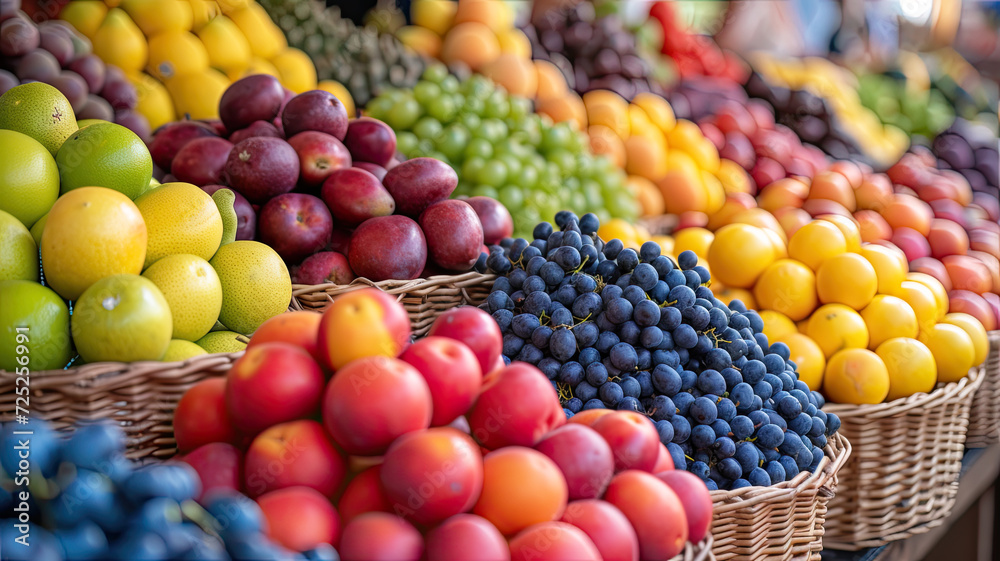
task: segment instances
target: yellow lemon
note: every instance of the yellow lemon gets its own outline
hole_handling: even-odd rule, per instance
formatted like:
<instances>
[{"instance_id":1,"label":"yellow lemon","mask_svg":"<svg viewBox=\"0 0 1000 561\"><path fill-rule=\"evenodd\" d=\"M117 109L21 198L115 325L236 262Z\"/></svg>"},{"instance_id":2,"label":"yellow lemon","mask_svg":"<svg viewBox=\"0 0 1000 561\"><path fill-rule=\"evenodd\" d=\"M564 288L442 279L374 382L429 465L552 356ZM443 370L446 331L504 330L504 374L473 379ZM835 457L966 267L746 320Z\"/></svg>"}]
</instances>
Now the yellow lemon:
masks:
<instances>
[{"instance_id":1,"label":"yellow lemon","mask_svg":"<svg viewBox=\"0 0 1000 561\"><path fill-rule=\"evenodd\" d=\"M963 329L969 336L973 344L974 350L973 366L978 366L984 362L989 351L989 346L988 335L982 324L974 317L968 314L956 312L946 314L943 318L942 322L954 325Z\"/></svg>"},{"instance_id":2,"label":"yellow lemon","mask_svg":"<svg viewBox=\"0 0 1000 561\"><path fill-rule=\"evenodd\" d=\"M191 254L207 261L215 254L221 244L223 229L222 219L214 200L200 188L188 183L168 183L150 191L135 200L135 204L141 213L148 229L148 245L144 268L148 267L167 255L180 254Z\"/></svg>"},{"instance_id":3,"label":"yellow lemon","mask_svg":"<svg viewBox=\"0 0 1000 561\"><path fill-rule=\"evenodd\" d=\"M935 358L938 372L938 381L945 383L955 382L965 377L974 365L975 349L972 339L967 332L957 325L946 323L938 323L920 332L918 339L930 349Z\"/></svg>"},{"instance_id":4,"label":"yellow lemon","mask_svg":"<svg viewBox=\"0 0 1000 561\"><path fill-rule=\"evenodd\" d=\"M66 3L59 14L59 18L71 24L85 36L89 39L93 39L96 32L107 15L108 11L107 5L98 0L83 0Z\"/></svg>"},{"instance_id":5,"label":"yellow lemon","mask_svg":"<svg viewBox=\"0 0 1000 561\"><path fill-rule=\"evenodd\" d=\"M851 348L863 349L868 346L869 336L866 324L861 316L854 310L841 304L827 304L817 309L808 320L806 332L820 347L828 359L835 353L841 350Z\"/></svg>"},{"instance_id":6,"label":"yellow lemon","mask_svg":"<svg viewBox=\"0 0 1000 561\"><path fill-rule=\"evenodd\" d=\"M829 358L824 376L823 386L824 392L833 402L849 404L879 404L888 396L890 382L888 370L880 357L875 353L866 349L849 348L839 351Z\"/></svg>"},{"instance_id":7,"label":"yellow lemon","mask_svg":"<svg viewBox=\"0 0 1000 561\"><path fill-rule=\"evenodd\" d=\"M861 316L864 320L869 333L869 349L874 350L887 340L894 338L915 338L919 332L917 317L910 305L900 298L889 295L877 295L868 306L861 311Z\"/></svg>"},{"instance_id":8,"label":"yellow lemon","mask_svg":"<svg viewBox=\"0 0 1000 561\"><path fill-rule=\"evenodd\" d=\"M825 304L832 303L838 303L846 305L856 310L862 309L870 303L877 293L878 285L876 270L868 260L856 253L842 253L829 258L822 263L817 271L816 282L819 301Z\"/></svg>"},{"instance_id":9,"label":"yellow lemon","mask_svg":"<svg viewBox=\"0 0 1000 561\"><path fill-rule=\"evenodd\" d=\"M289 48L270 60L278 70L282 84L287 88L297 94L316 89L317 83L316 68L312 61L303 51L293 48Z\"/></svg>"},{"instance_id":10,"label":"yellow lemon","mask_svg":"<svg viewBox=\"0 0 1000 561\"><path fill-rule=\"evenodd\" d=\"M264 8L255 2L250 2L247 7L241 10L232 11L229 16L237 26L250 41L251 50L255 56L270 60L282 51L287 48L287 42L281 32L270 19Z\"/></svg>"},{"instance_id":11,"label":"yellow lemon","mask_svg":"<svg viewBox=\"0 0 1000 561\"><path fill-rule=\"evenodd\" d=\"M133 73L128 76L129 81L136 87L138 102L135 110L147 118L151 130L155 130L162 125L177 120L172 99L163 84L145 73Z\"/></svg>"},{"instance_id":12,"label":"yellow lemon","mask_svg":"<svg viewBox=\"0 0 1000 561\"><path fill-rule=\"evenodd\" d=\"M781 259L768 266L757 280L754 289L755 300L760 308L779 311L795 322L808 317L817 305L815 276L811 270L803 264L793 259Z\"/></svg>"},{"instance_id":13,"label":"yellow lemon","mask_svg":"<svg viewBox=\"0 0 1000 561\"><path fill-rule=\"evenodd\" d=\"M650 120L665 134L670 132L676 124L676 118L673 110L669 103L661 96L646 92L637 94L633 99L632 103L643 109Z\"/></svg>"},{"instance_id":14,"label":"yellow lemon","mask_svg":"<svg viewBox=\"0 0 1000 561\"><path fill-rule=\"evenodd\" d=\"M893 400L907 397L920 392L928 393L933 390L937 380L937 369L934 357L926 345L915 339L902 337L885 340L875 351L883 361L889 374L889 390L887 400Z\"/></svg>"},{"instance_id":15,"label":"yellow lemon","mask_svg":"<svg viewBox=\"0 0 1000 561\"><path fill-rule=\"evenodd\" d=\"M143 272L142 276L148 278L161 290L171 309L173 321L172 338L195 341L207 334L218 319L222 304L222 290L220 281L216 272L207 261L197 256L188 254L174 254L165 257L157 261Z\"/></svg>"},{"instance_id":16,"label":"yellow lemon","mask_svg":"<svg viewBox=\"0 0 1000 561\"><path fill-rule=\"evenodd\" d=\"M230 80L224 75L213 69L178 75L167 81L166 86L174 102L174 106L178 116L186 116L192 119L213 119L218 118L218 104L223 94L230 84Z\"/></svg>"},{"instance_id":17,"label":"yellow lemon","mask_svg":"<svg viewBox=\"0 0 1000 561\"><path fill-rule=\"evenodd\" d=\"M217 16L196 32L204 45L211 66L224 72L239 72L247 68L250 64L252 54L249 41L235 24L228 18L224 16Z\"/></svg>"},{"instance_id":18,"label":"yellow lemon","mask_svg":"<svg viewBox=\"0 0 1000 561\"><path fill-rule=\"evenodd\" d=\"M772 310L761 310L759 314L764 324L764 328L763 332L769 341L777 341L790 334L798 332L795 322L780 312Z\"/></svg>"},{"instance_id":19,"label":"yellow lemon","mask_svg":"<svg viewBox=\"0 0 1000 561\"><path fill-rule=\"evenodd\" d=\"M525 60L531 60L531 44L527 37L520 29L513 28L497 31L497 38L499 42L501 52L505 54L513 54ZM453 3L445 1L444 3L452 4Z\"/></svg>"},{"instance_id":20,"label":"yellow lemon","mask_svg":"<svg viewBox=\"0 0 1000 561\"><path fill-rule=\"evenodd\" d=\"M165 81L182 74L201 72L209 68L209 57L204 45L199 41L197 36L187 31L166 31L149 38L149 56L146 68L149 73L159 79Z\"/></svg>"},{"instance_id":21,"label":"yellow lemon","mask_svg":"<svg viewBox=\"0 0 1000 561\"><path fill-rule=\"evenodd\" d=\"M122 0L121 7L148 38L165 31L187 31L191 29L193 20L192 8L190 3L184 0Z\"/></svg>"},{"instance_id":22,"label":"yellow lemon","mask_svg":"<svg viewBox=\"0 0 1000 561\"><path fill-rule=\"evenodd\" d=\"M122 9L113 7L92 37L93 52L102 59L105 63L115 65L127 73L140 71L146 64L148 56L148 46L142 32Z\"/></svg>"},{"instance_id":23,"label":"yellow lemon","mask_svg":"<svg viewBox=\"0 0 1000 561\"><path fill-rule=\"evenodd\" d=\"M231 81L235 81L242 77L257 74L267 74L280 79L279 71L271 62L252 55L249 66L241 71L230 71L226 73Z\"/></svg>"}]
</instances>

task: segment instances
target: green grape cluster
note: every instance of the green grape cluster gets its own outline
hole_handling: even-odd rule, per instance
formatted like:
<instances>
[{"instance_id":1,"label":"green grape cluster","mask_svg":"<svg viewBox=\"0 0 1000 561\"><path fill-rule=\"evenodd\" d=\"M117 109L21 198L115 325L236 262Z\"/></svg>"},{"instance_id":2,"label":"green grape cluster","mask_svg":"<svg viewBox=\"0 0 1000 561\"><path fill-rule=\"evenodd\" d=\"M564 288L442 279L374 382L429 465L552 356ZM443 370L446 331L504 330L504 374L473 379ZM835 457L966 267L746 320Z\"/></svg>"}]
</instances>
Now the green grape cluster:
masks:
<instances>
[{"instance_id":1,"label":"green grape cluster","mask_svg":"<svg viewBox=\"0 0 1000 561\"><path fill-rule=\"evenodd\" d=\"M940 90L933 88L926 90L915 90L906 86L906 82L885 74L866 74L859 76L858 91L862 104L876 113L883 123L895 125L910 136L919 135L931 140L954 121L954 112L951 104Z\"/></svg>"},{"instance_id":2,"label":"green grape cluster","mask_svg":"<svg viewBox=\"0 0 1000 561\"><path fill-rule=\"evenodd\" d=\"M613 217L633 219L639 214L638 202L625 186L625 173L605 157L591 154L587 137L567 123L553 124L549 119L532 112L532 101L510 94L483 76L475 75L461 81L440 64L428 68L412 90L398 89L383 92L367 105L365 114L387 122L397 133L397 149L407 157L434 157L447 163L458 172L459 183L453 197L487 196L495 198L506 206L514 219L516 236L527 236L539 221L551 221L558 210L571 208L580 213L592 212L605 221Z\"/></svg>"}]
</instances>

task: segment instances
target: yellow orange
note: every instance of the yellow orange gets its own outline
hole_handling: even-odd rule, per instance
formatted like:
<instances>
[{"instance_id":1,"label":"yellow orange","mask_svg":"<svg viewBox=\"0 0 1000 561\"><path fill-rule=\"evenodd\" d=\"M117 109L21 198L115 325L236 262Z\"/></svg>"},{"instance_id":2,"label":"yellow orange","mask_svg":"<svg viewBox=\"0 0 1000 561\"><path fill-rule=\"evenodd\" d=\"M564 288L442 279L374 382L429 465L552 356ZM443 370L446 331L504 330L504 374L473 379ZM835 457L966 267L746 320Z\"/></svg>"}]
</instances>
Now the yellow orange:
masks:
<instances>
[{"instance_id":1,"label":"yellow orange","mask_svg":"<svg viewBox=\"0 0 1000 561\"><path fill-rule=\"evenodd\" d=\"M633 99L632 103L643 109L651 121L664 133L668 133L673 129L676 124L676 120L674 112L669 103L661 96L646 92L637 94Z\"/></svg>"},{"instance_id":2,"label":"yellow orange","mask_svg":"<svg viewBox=\"0 0 1000 561\"><path fill-rule=\"evenodd\" d=\"M766 234L759 228L743 224L730 224L717 231L708 252L707 258L714 277L724 284L741 288L749 288L775 259L774 247Z\"/></svg>"},{"instance_id":3,"label":"yellow orange","mask_svg":"<svg viewBox=\"0 0 1000 561\"><path fill-rule=\"evenodd\" d=\"M975 351L973 361L973 366L981 365L986 358L989 351L989 346L988 335L982 324L973 316L963 313L955 312L946 314L943 318L942 322L958 326L964 330L970 337Z\"/></svg>"},{"instance_id":4,"label":"yellow orange","mask_svg":"<svg viewBox=\"0 0 1000 561\"><path fill-rule=\"evenodd\" d=\"M890 380L888 371L882 359L875 353L866 349L850 348L835 353L828 361L823 382L824 393L834 402L849 404L874 404L881 403L889 393Z\"/></svg>"},{"instance_id":5,"label":"yellow orange","mask_svg":"<svg viewBox=\"0 0 1000 561\"><path fill-rule=\"evenodd\" d=\"M790 334L794 333L798 333L796 323L780 312L772 310L760 310L759 314L764 324L764 328L763 332L770 342L780 340Z\"/></svg>"},{"instance_id":6,"label":"yellow orange","mask_svg":"<svg viewBox=\"0 0 1000 561\"><path fill-rule=\"evenodd\" d=\"M914 281L903 281L896 295L908 303L916 315L917 323L920 329L925 329L935 324L941 316L938 312L937 303L933 293L930 288L921 283Z\"/></svg>"},{"instance_id":7,"label":"yellow orange","mask_svg":"<svg viewBox=\"0 0 1000 561\"><path fill-rule=\"evenodd\" d=\"M852 218L836 214L828 214L818 217L821 219L832 223L840 229L845 238L848 252L856 252L860 251L861 241L860 229L858 223Z\"/></svg>"},{"instance_id":8,"label":"yellow orange","mask_svg":"<svg viewBox=\"0 0 1000 561\"><path fill-rule=\"evenodd\" d=\"M937 306L938 316L935 321L939 321L948 313L949 307L949 298L948 293L943 284L934 277L926 273L912 272L906 275L906 280L918 282L930 289L934 296Z\"/></svg>"},{"instance_id":9,"label":"yellow orange","mask_svg":"<svg viewBox=\"0 0 1000 561\"><path fill-rule=\"evenodd\" d=\"M822 386L824 373L826 366L826 359L818 344L806 335L796 332L790 332L776 340L787 344L790 350L790 360L796 363L800 380L807 384L810 390L819 391Z\"/></svg>"},{"instance_id":10,"label":"yellow orange","mask_svg":"<svg viewBox=\"0 0 1000 561\"><path fill-rule=\"evenodd\" d=\"M878 285L876 271L870 262L860 255L853 253L843 253L832 257L821 264L817 273L817 290L819 301L825 304L834 303L844 304L856 310L860 310L869 304L877 292Z\"/></svg>"},{"instance_id":11,"label":"yellow orange","mask_svg":"<svg viewBox=\"0 0 1000 561\"><path fill-rule=\"evenodd\" d=\"M817 304L815 276L811 270L800 262L792 259L781 259L768 266L757 280L754 289L754 296L759 307L780 312L795 322L805 318L815 309Z\"/></svg>"},{"instance_id":12,"label":"yellow orange","mask_svg":"<svg viewBox=\"0 0 1000 561\"><path fill-rule=\"evenodd\" d=\"M714 234L705 228L693 227L681 229L674 234L674 249L677 254L683 251L690 250L700 257L705 258L714 239Z\"/></svg>"},{"instance_id":13,"label":"yellow orange","mask_svg":"<svg viewBox=\"0 0 1000 561\"><path fill-rule=\"evenodd\" d=\"M843 234L837 226L830 222L817 220L801 227L789 240L788 249L789 256L800 261L809 267L816 272L825 260L847 251L847 243Z\"/></svg>"},{"instance_id":14,"label":"yellow orange","mask_svg":"<svg viewBox=\"0 0 1000 561\"><path fill-rule=\"evenodd\" d=\"M900 337L907 338L915 338L919 332L916 314L907 302L894 296L881 294L875 296L871 303L861 311L861 316L864 320L869 333L869 349L874 350L887 340Z\"/></svg>"},{"instance_id":15,"label":"yellow orange","mask_svg":"<svg viewBox=\"0 0 1000 561\"><path fill-rule=\"evenodd\" d=\"M841 350L851 348L863 349L868 346L869 334L863 318L854 310L841 304L826 304L815 311L808 321L806 332L820 347L824 351L824 355L829 358L835 353Z\"/></svg>"},{"instance_id":16,"label":"yellow orange","mask_svg":"<svg viewBox=\"0 0 1000 561\"><path fill-rule=\"evenodd\" d=\"M587 111L588 121L591 125L598 124L603 125L611 129L622 139L627 139L630 134L629 116L628 112L629 106L628 102L617 93L606 90L594 90L583 94L583 100Z\"/></svg>"},{"instance_id":17,"label":"yellow orange","mask_svg":"<svg viewBox=\"0 0 1000 561\"><path fill-rule=\"evenodd\" d=\"M962 327L948 323L938 323L926 330L920 332L918 339L930 349L936 361L938 373L938 381L944 383L956 382L965 377L974 365L976 353L972 339Z\"/></svg>"},{"instance_id":18,"label":"yellow orange","mask_svg":"<svg viewBox=\"0 0 1000 561\"><path fill-rule=\"evenodd\" d=\"M933 390L937 380L937 369L934 357L926 345L913 338L893 338L884 342L876 348L876 353L883 361L889 375L889 390L886 400L901 399L920 392L927 393Z\"/></svg>"},{"instance_id":19,"label":"yellow orange","mask_svg":"<svg viewBox=\"0 0 1000 561\"><path fill-rule=\"evenodd\" d=\"M880 293L893 294L898 292L901 284L904 280L908 267L905 261L905 256L902 258L891 250L883 246L875 244L862 244L861 255L867 259L875 269L878 280L878 289Z\"/></svg>"}]
</instances>

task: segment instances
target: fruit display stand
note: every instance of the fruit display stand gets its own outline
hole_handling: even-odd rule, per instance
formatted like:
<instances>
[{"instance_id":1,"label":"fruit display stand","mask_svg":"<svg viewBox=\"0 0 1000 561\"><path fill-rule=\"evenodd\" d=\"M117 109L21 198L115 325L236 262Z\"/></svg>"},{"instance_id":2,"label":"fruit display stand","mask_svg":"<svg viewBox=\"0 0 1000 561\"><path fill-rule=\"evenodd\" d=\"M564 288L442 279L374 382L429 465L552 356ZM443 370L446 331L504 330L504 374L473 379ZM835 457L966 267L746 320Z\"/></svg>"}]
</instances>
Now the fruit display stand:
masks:
<instances>
[{"instance_id":1,"label":"fruit display stand","mask_svg":"<svg viewBox=\"0 0 1000 561\"><path fill-rule=\"evenodd\" d=\"M852 456L852 446L849 440L841 435L832 438L825 450L826 457L814 473L803 472L790 481L768 487L749 487L727 491L712 491L713 507L713 521L711 533L714 540L713 553L718 560L737 559L801 559L818 560L824 547L824 529L827 519L827 506L838 490L839 474Z\"/></svg>"},{"instance_id":2,"label":"fruit display stand","mask_svg":"<svg viewBox=\"0 0 1000 561\"><path fill-rule=\"evenodd\" d=\"M49 421L56 428L62 430L80 421L113 419L127 434L128 457L137 460L162 460L172 457L176 452L172 423L174 411L179 400L190 387L207 378L224 375L243 352L195 356L182 362L93 363L70 369L31 372L30 410L32 418ZM26 407L25 398L18 396L16 389L24 379L9 371L0 371L0 422L14 421L18 406Z\"/></svg>"},{"instance_id":3,"label":"fruit display stand","mask_svg":"<svg viewBox=\"0 0 1000 561\"><path fill-rule=\"evenodd\" d=\"M966 443L966 448L985 448L1000 441L1000 330L988 331L989 349L989 354L983 368L983 377L982 388L977 392L973 401L970 414L969 427Z\"/></svg>"},{"instance_id":4,"label":"fruit display stand","mask_svg":"<svg viewBox=\"0 0 1000 561\"><path fill-rule=\"evenodd\" d=\"M842 419L841 431L852 443L854 451L840 475L840 487L829 507L824 546L833 549L855 550L883 545L928 531L943 522L951 511L955 500L973 397L982 387L984 376L981 368L976 368L960 381L940 386L930 393L918 393L906 398L875 405L828 404L828 409Z\"/></svg>"},{"instance_id":5,"label":"fruit display stand","mask_svg":"<svg viewBox=\"0 0 1000 561\"><path fill-rule=\"evenodd\" d=\"M495 276L481 274L473 271L457 275L436 275L424 279L372 281L365 278L359 278L346 285L335 284L307 285L293 284L293 304L303 309L321 311L338 296L367 287L375 287L397 298L403 305L410 319L411 327L415 335L419 337L426 333L435 319L442 313L452 308L464 305L480 305L490 293Z\"/></svg>"}]
</instances>

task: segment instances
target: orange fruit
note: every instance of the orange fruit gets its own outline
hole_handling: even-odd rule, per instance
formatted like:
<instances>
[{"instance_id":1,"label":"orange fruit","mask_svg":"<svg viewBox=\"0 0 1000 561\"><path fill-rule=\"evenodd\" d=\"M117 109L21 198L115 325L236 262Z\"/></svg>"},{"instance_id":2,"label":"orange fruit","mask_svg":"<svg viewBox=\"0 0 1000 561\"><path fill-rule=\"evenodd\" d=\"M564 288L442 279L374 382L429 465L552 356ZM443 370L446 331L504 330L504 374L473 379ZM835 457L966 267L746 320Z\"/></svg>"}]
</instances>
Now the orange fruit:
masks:
<instances>
[{"instance_id":1,"label":"orange fruit","mask_svg":"<svg viewBox=\"0 0 1000 561\"><path fill-rule=\"evenodd\" d=\"M863 319L856 311L842 304L826 304L815 311L808 321L806 332L820 347L828 359L838 351L849 348L865 349L868 345L869 336L866 324Z\"/></svg>"},{"instance_id":2,"label":"orange fruit","mask_svg":"<svg viewBox=\"0 0 1000 561\"><path fill-rule=\"evenodd\" d=\"M903 281L896 295L908 303L916 315L917 323L920 329L925 329L935 324L941 316L938 312L937 302L931 289L921 283L914 281Z\"/></svg>"},{"instance_id":3,"label":"orange fruit","mask_svg":"<svg viewBox=\"0 0 1000 561\"><path fill-rule=\"evenodd\" d=\"M544 100L564 97L567 93L568 87L565 77L559 69L555 65L550 62L542 60L533 61L536 73L537 91L537 100Z\"/></svg>"},{"instance_id":4,"label":"orange fruit","mask_svg":"<svg viewBox=\"0 0 1000 561\"><path fill-rule=\"evenodd\" d=\"M593 125L598 124L606 126L613 130L622 139L628 139L630 135L629 110L628 102L617 93L607 90L595 90L583 94L583 101L586 108L589 123Z\"/></svg>"},{"instance_id":5,"label":"orange fruit","mask_svg":"<svg viewBox=\"0 0 1000 561\"><path fill-rule=\"evenodd\" d=\"M792 332L777 340L786 344L790 350L790 360L796 363L800 380L807 384L810 390L818 391L822 385L824 372L826 365L826 359L823 352L815 341L803 334L796 332Z\"/></svg>"},{"instance_id":6,"label":"orange fruit","mask_svg":"<svg viewBox=\"0 0 1000 561\"><path fill-rule=\"evenodd\" d=\"M894 294L898 292L901 284L905 278L908 267L905 260L905 255L901 257L891 250L883 246L875 244L862 244L861 254L875 269L878 282L878 292L885 294Z\"/></svg>"},{"instance_id":7,"label":"orange fruit","mask_svg":"<svg viewBox=\"0 0 1000 561\"><path fill-rule=\"evenodd\" d=\"M828 259L820 266L816 276L816 285L819 301L824 304L837 303L846 305L856 310L860 310L869 304L877 291L877 278L875 269L867 259L855 253L842 253Z\"/></svg>"},{"instance_id":8,"label":"orange fruit","mask_svg":"<svg viewBox=\"0 0 1000 561\"><path fill-rule=\"evenodd\" d=\"M643 177L635 175L630 175L626 180L626 186L629 190L633 191L639 203L642 210L641 216L658 216L663 214L665 210L665 206L662 195L656 185L649 180Z\"/></svg>"},{"instance_id":9,"label":"orange fruit","mask_svg":"<svg viewBox=\"0 0 1000 561\"><path fill-rule=\"evenodd\" d=\"M926 345L915 339L902 337L887 340L877 347L876 353L882 360L886 367L889 375L889 390L886 400L901 399L920 392L927 393L933 390L937 380L937 369L934 357Z\"/></svg>"},{"instance_id":10,"label":"orange fruit","mask_svg":"<svg viewBox=\"0 0 1000 561\"><path fill-rule=\"evenodd\" d=\"M752 294L750 291L742 288L727 287L721 283L713 282L710 288L716 297L728 306L734 300L739 300L749 309L758 309ZM766 311L761 312L762 317Z\"/></svg>"},{"instance_id":11,"label":"orange fruit","mask_svg":"<svg viewBox=\"0 0 1000 561\"><path fill-rule=\"evenodd\" d=\"M793 321L804 319L815 309L817 304L815 275L810 269L798 261L790 259L779 259L766 268L756 282L754 289L754 295L759 308L774 310L784 314Z\"/></svg>"},{"instance_id":12,"label":"orange fruit","mask_svg":"<svg viewBox=\"0 0 1000 561\"><path fill-rule=\"evenodd\" d=\"M568 93L563 96L544 99L539 99L536 103L536 113L550 117L556 123L570 121L576 123L580 130L585 129L587 125L587 117L586 110L582 101L578 95L574 93Z\"/></svg>"},{"instance_id":13,"label":"orange fruit","mask_svg":"<svg viewBox=\"0 0 1000 561\"><path fill-rule=\"evenodd\" d=\"M510 94L530 98L535 97L537 90L537 75L531 61L514 54L506 53L485 64L482 69L483 74L504 87Z\"/></svg>"},{"instance_id":14,"label":"orange fruit","mask_svg":"<svg viewBox=\"0 0 1000 561\"><path fill-rule=\"evenodd\" d=\"M667 173L667 163L662 146L645 135L629 136L624 142L624 149L626 157L625 170L630 175L637 175L655 181L662 179Z\"/></svg>"},{"instance_id":15,"label":"orange fruit","mask_svg":"<svg viewBox=\"0 0 1000 561\"><path fill-rule=\"evenodd\" d=\"M825 220L832 223L838 227L844 236L847 243L847 251L852 252L856 252L860 251L861 241L860 227L854 219L842 215L834 214L827 214L819 216L820 220Z\"/></svg>"},{"instance_id":16,"label":"orange fruit","mask_svg":"<svg viewBox=\"0 0 1000 561\"><path fill-rule=\"evenodd\" d=\"M773 245L762 229L744 224L730 224L717 231L707 256L707 260L715 278L727 285L748 289L775 259L775 253Z\"/></svg>"},{"instance_id":17,"label":"orange fruit","mask_svg":"<svg viewBox=\"0 0 1000 561\"><path fill-rule=\"evenodd\" d=\"M704 228L694 227L682 229L674 234L674 252L678 254L686 250L690 250L703 259L707 256L709 247L711 246L715 236L712 232Z\"/></svg>"},{"instance_id":18,"label":"orange fruit","mask_svg":"<svg viewBox=\"0 0 1000 561\"><path fill-rule=\"evenodd\" d=\"M845 176L834 171L823 171L815 175L811 183L808 199L820 199L831 200L838 203L846 208L852 213L856 208L856 201L852 186Z\"/></svg>"},{"instance_id":19,"label":"orange fruit","mask_svg":"<svg viewBox=\"0 0 1000 561\"><path fill-rule=\"evenodd\" d=\"M716 175L720 180L727 195L738 193L750 193L750 175L737 163L727 159L722 159L719 165L719 169Z\"/></svg>"},{"instance_id":20,"label":"orange fruit","mask_svg":"<svg viewBox=\"0 0 1000 561\"><path fill-rule=\"evenodd\" d=\"M759 314L764 324L764 328L763 332L769 341L778 341L790 334L799 332L795 323L785 315L777 311L764 309L760 311Z\"/></svg>"},{"instance_id":21,"label":"orange fruit","mask_svg":"<svg viewBox=\"0 0 1000 561\"><path fill-rule=\"evenodd\" d=\"M791 238L788 245L788 253L791 258L796 259L810 267L813 271L817 271L825 259L847 252L847 242L843 234L837 226L830 222L820 220L816 220L801 227Z\"/></svg>"},{"instance_id":22,"label":"orange fruit","mask_svg":"<svg viewBox=\"0 0 1000 561\"><path fill-rule=\"evenodd\" d=\"M874 297L871 303L861 311L861 316L865 322L869 333L869 341L868 348L874 350L885 341L896 337L915 338L918 333L917 317L912 308L903 300L894 296L880 294Z\"/></svg>"},{"instance_id":23,"label":"orange fruit","mask_svg":"<svg viewBox=\"0 0 1000 561\"><path fill-rule=\"evenodd\" d=\"M466 21L455 26L449 31L444 40L441 51L441 59L447 63L462 62L468 65L471 69L476 70L499 57L501 53L499 41L493 30L481 23L474 21Z\"/></svg>"},{"instance_id":24,"label":"orange fruit","mask_svg":"<svg viewBox=\"0 0 1000 561\"><path fill-rule=\"evenodd\" d=\"M936 321L940 321L948 312L949 306L949 298L948 293L943 284L934 277L926 273L912 272L906 275L906 280L918 282L930 289L934 296L937 306L937 314Z\"/></svg>"},{"instance_id":25,"label":"orange fruit","mask_svg":"<svg viewBox=\"0 0 1000 561\"><path fill-rule=\"evenodd\" d=\"M956 312L947 314L943 317L942 322L958 326L964 330L971 338L975 352L973 362L973 366L981 365L986 358L989 351L989 346L988 335L982 324L973 316L963 313Z\"/></svg>"},{"instance_id":26,"label":"orange fruit","mask_svg":"<svg viewBox=\"0 0 1000 561\"><path fill-rule=\"evenodd\" d=\"M677 121L673 110L669 103L661 96L652 93L644 92L638 94L633 98L632 103L638 107L642 108L652 123L656 125L663 133L667 133L673 129Z\"/></svg>"},{"instance_id":27,"label":"orange fruit","mask_svg":"<svg viewBox=\"0 0 1000 561\"><path fill-rule=\"evenodd\" d=\"M890 378L885 364L877 354L866 349L850 348L839 351L829 359L824 376L823 389L832 402L850 404L874 404L881 403L889 393Z\"/></svg>"},{"instance_id":28,"label":"orange fruit","mask_svg":"<svg viewBox=\"0 0 1000 561\"><path fill-rule=\"evenodd\" d=\"M592 123L587 130L590 140L591 151L595 154L600 154L607 155L614 165L619 168L624 168L626 164L626 151L624 143L618 135L611 129L604 125L596 124Z\"/></svg>"},{"instance_id":29,"label":"orange fruit","mask_svg":"<svg viewBox=\"0 0 1000 561\"><path fill-rule=\"evenodd\" d=\"M956 382L965 377L974 365L976 353L972 339L962 327L948 323L938 323L928 329L921 331L918 339L930 349L936 361L938 373L938 381L944 383Z\"/></svg>"}]
</instances>

